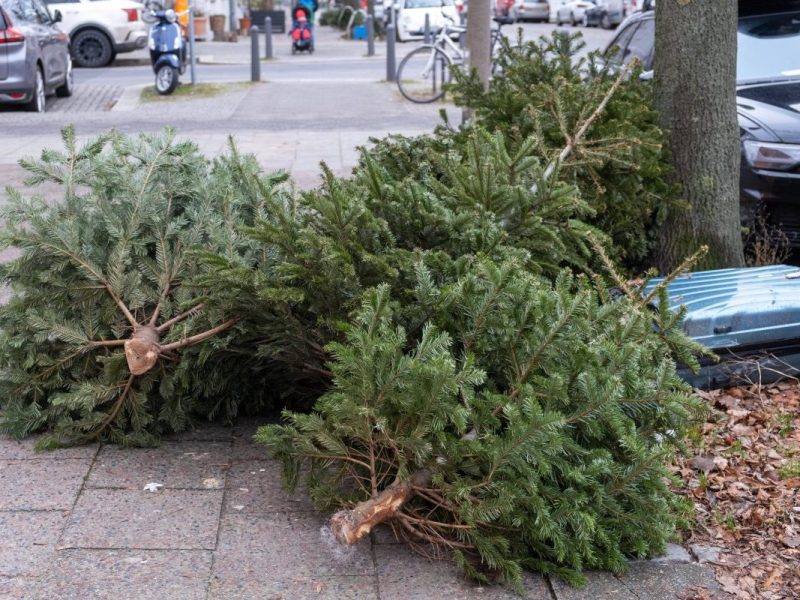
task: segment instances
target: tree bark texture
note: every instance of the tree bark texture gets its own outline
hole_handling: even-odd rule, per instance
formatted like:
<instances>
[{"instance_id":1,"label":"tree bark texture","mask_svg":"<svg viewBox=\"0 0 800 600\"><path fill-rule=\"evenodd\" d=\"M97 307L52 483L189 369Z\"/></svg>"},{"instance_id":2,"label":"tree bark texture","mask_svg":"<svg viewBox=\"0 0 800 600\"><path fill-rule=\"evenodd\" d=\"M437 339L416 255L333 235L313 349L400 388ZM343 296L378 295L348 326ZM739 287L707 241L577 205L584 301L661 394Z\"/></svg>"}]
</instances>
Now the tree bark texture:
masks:
<instances>
[{"instance_id":1,"label":"tree bark texture","mask_svg":"<svg viewBox=\"0 0 800 600\"><path fill-rule=\"evenodd\" d=\"M429 484L433 474L428 469L422 469L407 479L397 481L373 497L356 505L353 509L340 511L334 514L329 521L329 525L335 539L340 543L346 545L354 544L367 535L378 525L396 517L405 504L414 496L416 486L423 486Z\"/></svg>"},{"instance_id":2,"label":"tree bark texture","mask_svg":"<svg viewBox=\"0 0 800 600\"><path fill-rule=\"evenodd\" d=\"M700 268L734 267L743 265L743 256L739 210L739 174L741 154L735 99L738 2L734 0L660 0L656 6L656 29L654 77L656 107L660 114L661 125L668 133L674 171L672 180L681 186L681 197L690 205L688 210L672 209L659 237L658 266L664 272L668 272L703 244L709 245L709 252L700 264Z\"/></svg>"},{"instance_id":3,"label":"tree bark texture","mask_svg":"<svg viewBox=\"0 0 800 600\"><path fill-rule=\"evenodd\" d=\"M488 88L489 78L491 74L491 38L491 5L490 0L470 0L467 22L466 44L469 57L469 67L476 69L480 80L485 88Z\"/></svg>"}]
</instances>

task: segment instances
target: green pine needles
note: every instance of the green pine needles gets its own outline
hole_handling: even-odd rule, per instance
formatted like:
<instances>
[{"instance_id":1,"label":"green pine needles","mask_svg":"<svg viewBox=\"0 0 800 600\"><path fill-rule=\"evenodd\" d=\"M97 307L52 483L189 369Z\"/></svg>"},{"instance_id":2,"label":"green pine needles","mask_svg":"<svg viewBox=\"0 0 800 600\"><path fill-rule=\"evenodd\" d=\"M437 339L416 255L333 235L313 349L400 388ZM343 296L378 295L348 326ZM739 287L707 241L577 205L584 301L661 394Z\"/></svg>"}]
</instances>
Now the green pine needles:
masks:
<instances>
[{"instance_id":1,"label":"green pine needles","mask_svg":"<svg viewBox=\"0 0 800 600\"><path fill-rule=\"evenodd\" d=\"M482 579L499 577L518 585L523 567L581 582L580 569L624 570L628 556L644 557L659 553L673 534L675 500L669 490L666 463L687 422L693 402L675 374L669 345L654 332L651 312L638 302L605 300L585 280L562 273L553 283L526 272L518 261L466 260L461 276L449 284L437 285L423 266L418 267L417 301L431 318L414 337L397 324L399 310L385 285L367 293L352 325L346 328L346 342L329 345L334 387L319 400L312 415L287 413L288 424L262 427L256 438L284 463L286 480L291 487L305 471L311 496L320 507L351 509L332 518L333 533L344 543L353 543L385 519L399 537L424 549L431 544L450 549L469 575Z\"/></svg>"},{"instance_id":2,"label":"green pine needles","mask_svg":"<svg viewBox=\"0 0 800 600\"><path fill-rule=\"evenodd\" d=\"M245 256L252 245L236 228L252 222L259 209L231 184L231 166L253 167L235 153L209 164L190 143L176 143L172 134L131 138L115 134L103 135L79 148L71 129L64 132L65 152L44 151L41 160L22 163L30 173L28 184L51 182L62 185L64 198L55 203L9 191L11 203L3 212L2 246L18 248L20 255L0 270L14 295L0 309L0 395L4 399L0 429L19 437L47 427L52 433L39 443L44 447L103 439L126 444L151 445L161 432L185 430L191 417L213 415L222 408L235 415L235 405L222 406L213 395L226 393L220 383L226 377L209 358L232 333L237 318L222 305L212 309L204 303L204 290L184 284L199 271L194 248Z\"/></svg>"},{"instance_id":3,"label":"green pine needles","mask_svg":"<svg viewBox=\"0 0 800 600\"><path fill-rule=\"evenodd\" d=\"M536 569L579 583L582 569L624 570L627 558L658 554L675 531L677 500L669 491L666 463L682 436L695 405L674 371L676 358L692 366L700 349L680 332L681 313L670 312L663 285L645 299L619 275L605 252L634 264L647 254L646 228L655 220L655 199L664 196L661 139L639 80L592 67L589 87L566 59L574 49L571 40L559 38L541 51L529 45L505 54L524 53L527 63L512 62L486 95L462 79L459 92L476 111L476 122L457 131L443 127L417 140L391 136L365 151L351 177L339 179L324 167L321 187L300 194L232 148L212 162L172 135L129 137L109 133L79 148L70 129L64 135L66 149L27 163L31 183L56 182L65 192L57 204L12 192L0 240L21 253L0 269L13 294L0 309L0 429L19 436L46 429L42 447L100 439L125 444L154 444L162 433L185 429L194 418L232 417L244 410L284 407L285 424L264 426L256 436L282 464L290 488L303 476L318 507L336 511L330 523L335 539L352 545L382 522L422 552L446 548L471 577L520 584L522 569Z\"/></svg>"}]
</instances>

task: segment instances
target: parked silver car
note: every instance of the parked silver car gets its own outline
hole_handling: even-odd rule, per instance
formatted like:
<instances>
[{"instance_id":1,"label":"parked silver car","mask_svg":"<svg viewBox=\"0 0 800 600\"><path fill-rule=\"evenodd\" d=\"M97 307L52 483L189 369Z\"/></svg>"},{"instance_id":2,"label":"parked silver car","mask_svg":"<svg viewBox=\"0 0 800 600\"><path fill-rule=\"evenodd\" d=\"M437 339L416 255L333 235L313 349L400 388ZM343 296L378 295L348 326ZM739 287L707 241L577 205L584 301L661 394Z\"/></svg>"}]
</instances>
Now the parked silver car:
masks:
<instances>
[{"instance_id":1,"label":"parked silver car","mask_svg":"<svg viewBox=\"0 0 800 600\"><path fill-rule=\"evenodd\" d=\"M548 0L516 0L512 9L512 16L521 21L527 21L525 20L547 22L549 17L550 7Z\"/></svg>"},{"instance_id":2,"label":"parked silver car","mask_svg":"<svg viewBox=\"0 0 800 600\"><path fill-rule=\"evenodd\" d=\"M0 0L0 103L26 104L27 109L44 113L46 96L53 93L62 97L71 96L73 88L72 63L69 50L69 37L55 26L62 16L57 10L52 17L42 0Z\"/></svg>"}]
</instances>

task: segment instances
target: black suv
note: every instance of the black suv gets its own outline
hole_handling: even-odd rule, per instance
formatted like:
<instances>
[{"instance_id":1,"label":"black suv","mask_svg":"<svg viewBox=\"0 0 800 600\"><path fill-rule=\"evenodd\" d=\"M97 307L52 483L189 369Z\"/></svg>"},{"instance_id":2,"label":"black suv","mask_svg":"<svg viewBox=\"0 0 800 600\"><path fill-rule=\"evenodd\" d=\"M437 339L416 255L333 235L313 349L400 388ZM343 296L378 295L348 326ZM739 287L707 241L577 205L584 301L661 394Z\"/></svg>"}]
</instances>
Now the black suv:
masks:
<instances>
[{"instance_id":1,"label":"black suv","mask_svg":"<svg viewBox=\"0 0 800 600\"><path fill-rule=\"evenodd\" d=\"M742 217L745 224L750 224L758 210L763 210L768 223L781 229L788 238L791 248L795 251L800 250L800 2L789 0L772 2L740 2L739 11L737 67L737 106L742 143L740 191ZM646 78L651 77L655 36L655 15L653 9L635 13L623 22L607 48L608 62L622 64L637 56L644 65ZM609 53L615 45L619 49Z\"/></svg>"}]
</instances>

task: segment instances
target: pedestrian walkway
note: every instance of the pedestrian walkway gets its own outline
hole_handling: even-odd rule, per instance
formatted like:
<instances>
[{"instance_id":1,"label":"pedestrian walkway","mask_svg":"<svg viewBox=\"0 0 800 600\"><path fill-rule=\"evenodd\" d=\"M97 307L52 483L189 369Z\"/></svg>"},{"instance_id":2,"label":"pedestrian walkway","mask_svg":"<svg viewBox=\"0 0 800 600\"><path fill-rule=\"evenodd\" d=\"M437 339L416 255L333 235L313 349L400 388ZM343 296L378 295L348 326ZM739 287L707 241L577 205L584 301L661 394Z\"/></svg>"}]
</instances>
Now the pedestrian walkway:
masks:
<instances>
[{"instance_id":1,"label":"pedestrian walkway","mask_svg":"<svg viewBox=\"0 0 800 600\"><path fill-rule=\"evenodd\" d=\"M290 496L280 488L280 466L250 440L259 422L247 419L234 426L207 425L189 433L170 436L156 449L131 449L96 445L37 454L33 452L34 439L17 442L0 435L0 528L4 537L0 550L0 597L4 600L418 600L510 600L521 597L501 586L477 586L464 580L448 560L432 561L416 554L394 540L388 529L381 529L353 548L341 548L332 542L325 527L327 515L316 513L302 491ZM589 573L589 585L579 590L535 574L526 574L524 598L532 600L572 600L612 598L623 600L665 600L682 597L685 590L698 586L718 591L708 566L696 563L680 548L675 546L664 560L632 563L628 576L618 577L605 573Z\"/></svg>"},{"instance_id":2,"label":"pedestrian walkway","mask_svg":"<svg viewBox=\"0 0 800 600\"><path fill-rule=\"evenodd\" d=\"M191 99L174 98L161 102L139 102L141 87L127 89L111 111L91 110L80 113L70 112L68 122L62 112L35 114L17 111L0 113L0 128L17 143L0 145L0 179L5 184L19 185L26 174L16 164L21 158L39 155L43 148L61 149L60 129L68 123L74 124L80 141L112 128L126 133L157 132L168 126L174 128L180 138L195 141L206 156L212 157L225 150L230 135L234 138L242 151L253 153L268 171L281 169L290 172L298 186L308 188L319 184L320 161L325 161L334 172L343 175L348 174L358 159L357 146L368 145L371 137L379 138L391 133L417 135L430 132L441 120L439 111L444 108L453 122L460 122L460 110L449 104L415 105L403 100L394 84L373 81L328 83L282 82L235 85L228 92L214 97ZM0 203L5 193L0 189Z\"/></svg>"}]
</instances>

